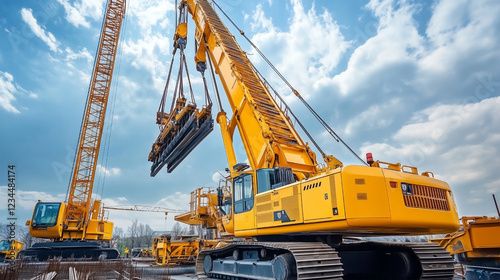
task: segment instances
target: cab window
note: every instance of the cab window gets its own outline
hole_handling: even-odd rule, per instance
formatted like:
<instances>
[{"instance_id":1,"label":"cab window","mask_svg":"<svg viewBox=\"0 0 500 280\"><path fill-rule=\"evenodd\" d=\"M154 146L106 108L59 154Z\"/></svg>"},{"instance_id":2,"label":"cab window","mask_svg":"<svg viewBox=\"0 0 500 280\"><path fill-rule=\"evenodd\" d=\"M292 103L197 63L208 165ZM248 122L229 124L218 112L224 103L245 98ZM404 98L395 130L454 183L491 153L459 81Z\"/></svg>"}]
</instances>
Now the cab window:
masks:
<instances>
[{"instance_id":1,"label":"cab window","mask_svg":"<svg viewBox=\"0 0 500 280\"><path fill-rule=\"evenodd\" d=\"M251 210L253 207L253 201L252 180L252 176L249 174L244 174L234 179L233 184L234 192L233 190L234 196L234 210L235 214L245 212Z\"/></svg>"},{"instance_id":2,"label":"cab window","mask_svg":"<svg viewBox=\"0 0 500 280\"><path fill-rule=\"evenodd\" d=\"M32 226L39 227L51 227L56 225L60 206L60 203L38 203L36 206L32 223Z\"/></svg>"},{"instance_id":3,"label":"cab window","mask_svg":"<svg viewBox=\"0 0 500 280\"><path fill-rule=\"evenodd\" d=\"M257 183L258 193L261 193L270 190L275 183L275 173L273 169L267 168L265 169L261 169L257 170Z\"/></svg>"}]
</instances>

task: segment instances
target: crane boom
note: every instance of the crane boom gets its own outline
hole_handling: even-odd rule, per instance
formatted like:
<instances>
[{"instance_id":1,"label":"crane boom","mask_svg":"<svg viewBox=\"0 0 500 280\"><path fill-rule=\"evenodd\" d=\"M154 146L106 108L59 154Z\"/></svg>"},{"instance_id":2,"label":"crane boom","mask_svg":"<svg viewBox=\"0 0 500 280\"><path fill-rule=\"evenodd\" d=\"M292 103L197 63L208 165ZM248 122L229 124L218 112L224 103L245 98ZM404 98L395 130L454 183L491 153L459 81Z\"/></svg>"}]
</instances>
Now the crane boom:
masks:
<instances>
[{"instance_id":1,"label":"crane boom","mask_svg":"<svg viewBox=\"0 0 500 280\"><path fill-rule=\"evenodd\" d=\"M108 210L120 210L129 211L150 212L163 212L167 214L168 213L183 213L187 212L185 210L173 209L168 208L159 206L134 205L117 205L115 206L104 206L103 209Z\"/></svg>"},{"instance_id":2,"label":"crane boom","mask_svg":"<svg viewBox=\"0 0 500 280\"><path fill-rule=\"evenodd\" d=\"M217 122L227 129L223 129L223 138L227 149L229 147L228 157L230 169L236 164L232 142L234 132L237 127L247 154L251 169L268 168L278 166L289 167L308 176L317 173L317 164L315 156L306 143L304 143L291 123L289 118L276 102L265 85L256 72L246 54L240 47L232 35L212 7L207 1L199 1L187 0L186 3L200 32L196 34L196 39L199 45L198 52L195 59L198 64L201 62L205 63L205 51L208 51L209 55L222 84L233 112L231 119L228 124L224 113L218 113ZM245 123L242 125L243 118Z\"/></svg>"},{"instance_id":3,"label":"crane boom","mask_svg":"<svg viewBox=\"0 0 500 280\"><path fill-rule=\"evenodd\" d=\"M113 71L122 21L125 14L125 0L109 0L108 6L101 33L100 40L91 82L89 89L88 98L77 153L70 189L67 200L68 204L66 219L68 227L76 229L82 229L89 214L92 191L102 135L103 128Z\"/></svg>"}]
</instances>

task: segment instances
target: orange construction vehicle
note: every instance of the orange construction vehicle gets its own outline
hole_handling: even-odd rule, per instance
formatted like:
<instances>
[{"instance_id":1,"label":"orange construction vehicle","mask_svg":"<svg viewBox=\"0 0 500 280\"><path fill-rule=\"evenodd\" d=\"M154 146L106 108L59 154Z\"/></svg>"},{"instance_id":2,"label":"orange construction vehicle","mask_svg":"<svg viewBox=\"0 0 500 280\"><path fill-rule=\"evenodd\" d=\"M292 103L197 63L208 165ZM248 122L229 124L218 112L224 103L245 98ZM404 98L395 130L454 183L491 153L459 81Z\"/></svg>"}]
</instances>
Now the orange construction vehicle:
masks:
<instances>
[{"instance_id":1,"label":"orange construction vehicle","mask_svg":"<svg viewBox=\"0 0 500 280\"><path fill-rule=\"evenodd\" d=\"M420 235L445 233L457 230L459 226L458 215L451 190L447 183L435 178L431 172L419 173L416 167L377 161L368 153L366 164L346 166L332 155L326 155L313 139L309 137L323 158L324 164L317 161L316 154L295 129L294 123L306 131L306 126L299 121L277 92L273 90L253 65L215 11L216 1L200 0L181 0L179 7L179 19L174 38L174 53L179 50L182 57L187 38L187 15L190 14L195 24L196 68L203 74L208 69L219 77L232 113L229 117L223 108L220 96L216 89L217 104L220 110L216 118L221 130L231 178L231 209L221 219L224 230L242 240L219 248L201 250L197 258L196 267L198 278L253 279L453 279L454 263L449 253L435 243L365 242L355 241L349 237L369 236ZM153 162L151 175L155 175L164 165L170 173L208 132L202 128L205 120L211 121L210 112L194 114L192 120L200 125L192 126L181 120L184 104L178 103L176 109L168 113L159 112L159 121L164 127L154 145L148 159ZM337 141L344 142L309 105L296 89L286 82L294 93ZM247 156L245 164L237 160L233 142L237 129ZM259 53L258 48L250 42Z\"/></svg>"}]
</instances>

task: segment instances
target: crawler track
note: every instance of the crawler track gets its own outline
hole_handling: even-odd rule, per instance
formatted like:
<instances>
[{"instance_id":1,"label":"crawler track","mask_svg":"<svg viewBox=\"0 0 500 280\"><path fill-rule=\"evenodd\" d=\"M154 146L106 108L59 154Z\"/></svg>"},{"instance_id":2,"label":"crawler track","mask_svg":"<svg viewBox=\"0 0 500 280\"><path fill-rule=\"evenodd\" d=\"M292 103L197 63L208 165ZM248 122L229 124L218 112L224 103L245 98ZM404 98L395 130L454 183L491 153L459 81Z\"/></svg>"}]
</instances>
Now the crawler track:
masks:
<instances>
[{"instance_id":1,"label":"crawler track","mask_svg":"<svg viewBox=\"0 0 500 280\"><path fill-rule=\"evenodd\" d=\"M355 242L339 244L338 249L345 271L346 279L402 279L406 280L429 279L452 279L454 274L454 263L453 259L448 252L436 244L430 243L403 243L381 242Z\"/></svg>"},{"instance_id":2,"label":"crawler track","mask_svg":"<svg viewBox=\"0 0 500 280\"><path fill-rule=\"evenodd\" d=\"M413 243L406 246L409 247L413 250L419 259L421 263L422 267L422 274L421 279L452 279L454 274L454 261L448 252L441 247L434 243Z\"/></svg>"},{"instance_id":3,"label":"crawler track","mask_svg":"<svg viewBox=\"0 0 500 280\"><path fill-rule=\"evenodd\" d=\"M452 279L454 274L454 262L449 253L434 243L401 243L379 242L362 242L342 244L338 247L338 251L326 244L318 242L242 242L228 245L222 248L201 251L196 261L196 272L199 279L229 279L236 280L259 279L281 279L282 276L276 277L275 268L278 256L294 256L286 268L292 274L283 278L303 280L316 279L396 279ZM238 258L232 257L235 250L245 251L249 257ZM258 254L261 250L265 250L275 256L266 258ZM204 259L208 256L209 270ZM267 274L261 271L266 270L273 271Z\"/></svg>"},{"instance_id":4,"label":"crawler track","mask_svg":"<svg viewBox=\"0 0 500 280\"><path fill-rule=\"evenodd\" d=\"M254 276L237 274L228 271L222 273L216 272L212 272L207 275L204 270L204 260L206 256L211 255L226 256L231 254L235 249L244 250L258 250L265 249L277 252L281 252L282 254L291 253L295 259L296 263L296 272L298 280L318 279L342 279L343 271L341 262L336 250L325 244L314 242L246 242L244 243L234 243L218 249L203 250L198 256L196 266L197 275L199 279L210 279L214 278L225 279L236 279L240 280L247 279L273 279ZM255 260L256 263L272 263L272 260Z\"/></svg>"}]
</instances>

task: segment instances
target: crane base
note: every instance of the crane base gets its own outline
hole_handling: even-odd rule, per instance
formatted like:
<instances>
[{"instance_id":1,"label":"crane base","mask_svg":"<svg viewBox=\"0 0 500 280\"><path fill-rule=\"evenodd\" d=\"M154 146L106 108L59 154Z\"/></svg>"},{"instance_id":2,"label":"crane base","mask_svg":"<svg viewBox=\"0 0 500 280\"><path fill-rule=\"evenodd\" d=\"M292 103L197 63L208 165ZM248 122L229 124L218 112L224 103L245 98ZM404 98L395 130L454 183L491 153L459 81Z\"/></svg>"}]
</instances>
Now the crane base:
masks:
<instances>
[{"instance_id":1,"label":"crane base","mask_svg":"<svg viewBox=\"0 0 500 280\"><path fill-rule=\"evenodd\" d=\"M119 257L119 253L116 249L103 247L97 242L91 242L85 241L81 242L69 241L61 241L63 242L58 242L36 243L30 248L21 251L20 253L22 260L44 261L55 258L70 259L88 259L92 260L109 259L116 259Z\"/></svg>"}]
</instances>

